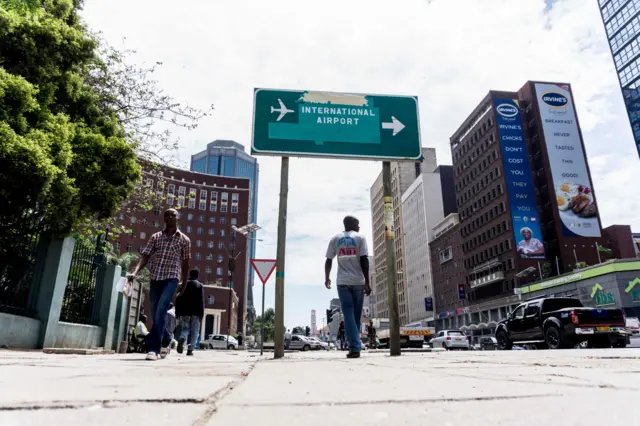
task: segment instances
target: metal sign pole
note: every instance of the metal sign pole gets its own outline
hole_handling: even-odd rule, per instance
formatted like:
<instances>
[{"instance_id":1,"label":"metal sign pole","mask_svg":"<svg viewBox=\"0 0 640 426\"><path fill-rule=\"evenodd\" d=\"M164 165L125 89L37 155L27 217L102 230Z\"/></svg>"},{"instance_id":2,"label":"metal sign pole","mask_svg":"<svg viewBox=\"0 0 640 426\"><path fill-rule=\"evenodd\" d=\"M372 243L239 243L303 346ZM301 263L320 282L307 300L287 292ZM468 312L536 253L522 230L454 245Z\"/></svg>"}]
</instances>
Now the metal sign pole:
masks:
<instances>
[{"instance_id":1,"label":"metal sign pole","mask_svg":"<svg viewBox=\"0 0 640 426\"><path fill-rule=\"evenodd\" d=\"M263 283L262 292L262 314L261 319L262 317L261 326L261 336L260 351L260 355L263 355L263 349L265 336L264 333L264 321L265 301L265 283Z\"/></svg>"},{"instance_id":2,"label":"metal sign pole","mask_svg":"<svg viewBox=\"0 0 640 426\"><path fill-rule=\"evenodd\" d=\"M276 277L275 296L275 317L274 340L274 358L276 359L284 357L284 285L285 263L286 231L287 209L288 189L289 157L282 157L281 168L279 211L277 235Z\"/></svg>"}]
</instances>

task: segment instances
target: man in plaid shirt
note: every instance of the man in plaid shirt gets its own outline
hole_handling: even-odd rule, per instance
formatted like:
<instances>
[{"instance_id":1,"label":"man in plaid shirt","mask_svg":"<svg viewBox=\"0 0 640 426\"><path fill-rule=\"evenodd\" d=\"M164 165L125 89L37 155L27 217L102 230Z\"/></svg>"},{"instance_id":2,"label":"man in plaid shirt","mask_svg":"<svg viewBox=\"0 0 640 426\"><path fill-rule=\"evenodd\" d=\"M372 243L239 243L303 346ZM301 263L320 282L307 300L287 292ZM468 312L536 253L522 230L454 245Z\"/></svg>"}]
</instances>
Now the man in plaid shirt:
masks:
<instances>
[{"instance_id":1,"label":"man in plaid shirt","mask_svg":"<svg viewBox=\"0 0 640 426\"><path fill-rule=\"evenodd\" d=\"M159 354L162 359L168 354L171 343L171 337L166 330L166 315L180 281L180 293L187 281L191 254L190 249L190 239L178 229L178 212L174 209L168 209L164 214L165 227L163 231L153 234L146 246L141 252L142 258L132 273L128 274L128 279L132 282L140 269L144 268L153 256L153 265L151 269L150 298L151 314L153 325L146 339L146 345L148 349L147 360L157 360Z\"/></svg>"}]
</instances>

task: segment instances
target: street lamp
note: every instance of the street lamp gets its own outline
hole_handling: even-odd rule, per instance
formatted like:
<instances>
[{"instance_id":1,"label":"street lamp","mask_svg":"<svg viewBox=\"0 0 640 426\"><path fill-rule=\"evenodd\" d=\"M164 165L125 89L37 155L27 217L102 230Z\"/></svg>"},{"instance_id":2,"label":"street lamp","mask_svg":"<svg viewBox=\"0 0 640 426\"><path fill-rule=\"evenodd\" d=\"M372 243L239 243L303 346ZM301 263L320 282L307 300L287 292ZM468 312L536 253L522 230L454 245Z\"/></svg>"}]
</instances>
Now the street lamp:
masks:
<instances>
[{"instance_id":1,"label":"street lamp","mask_svg":"<svg viewBox=\"0 0 640 426\"><path fill-rule=\"evenodd\" d=\"M229 256L229 263L228 267L230 275L230 280L228 324L229 330L230 331L231 300L231 285L233 282L233 275L235 268L235 260L240 254L234 256L235 250L235 233L237 232L243 235L248 240L262 241L262 240L250 237L250 234L254 233L261 229L259 225L252 223L239 227L232 225L231 227L232 231L231 240L231 253ZM242 335L243 345L245 344L246 338L246 333L245 316L247 311L248 293L248 282L245 278L245 285L243 301L243 308ZM227 338L227 348L228 346L228 336Z\"/></svg>"}]
</instances>

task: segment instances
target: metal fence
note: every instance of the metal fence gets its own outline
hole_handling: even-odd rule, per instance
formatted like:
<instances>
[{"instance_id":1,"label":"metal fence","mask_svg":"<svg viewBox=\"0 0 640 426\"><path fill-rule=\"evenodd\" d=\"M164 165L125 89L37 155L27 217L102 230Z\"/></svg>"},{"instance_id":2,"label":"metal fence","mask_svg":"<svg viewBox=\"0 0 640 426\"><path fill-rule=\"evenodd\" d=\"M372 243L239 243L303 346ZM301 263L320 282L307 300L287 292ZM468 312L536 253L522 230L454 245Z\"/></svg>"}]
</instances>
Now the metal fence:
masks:
<instances>
[{"instance_id":1,"label":"metal fence","mask_svg":"<svg viewBox=\"0 0 640 426\"><path fill-rule=\"evenodd\" d=\"M33 316L35 312L30 303L30 292L39 276L37 265L42 269L44 262L36 263L37 257L46 257L46 251L38 253L40 237L42 230L37 217L25 213L10 223L0 224L0 312L26 316Z\"/></svg>"},{"instance_id":2,"label":"metal fence","mask_svg":"<svg viewBox=\"0 0 640 426\"><path fill-rule=\"evenodd\" d=\"M102 242L100 238L94 243L90 243L83 240L76 241L68 277L68 281L61 309L60 321L81 324L96 324L98 315L95 310L100 306L96 301L96 292L97 284L103 281L106 266L102 252Z\"/></svg>"}]
</instances>

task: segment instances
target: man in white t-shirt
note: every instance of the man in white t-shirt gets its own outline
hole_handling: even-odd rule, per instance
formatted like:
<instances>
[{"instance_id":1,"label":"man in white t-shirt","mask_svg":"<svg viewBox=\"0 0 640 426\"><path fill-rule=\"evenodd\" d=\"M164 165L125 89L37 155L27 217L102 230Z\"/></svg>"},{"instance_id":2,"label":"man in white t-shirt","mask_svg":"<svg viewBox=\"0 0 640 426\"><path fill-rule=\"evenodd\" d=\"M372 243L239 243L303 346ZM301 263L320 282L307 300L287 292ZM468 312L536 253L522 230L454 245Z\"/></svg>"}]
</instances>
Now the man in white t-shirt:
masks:
<instances>
[{"instance_id":1,"label":"man in white t-shirt","mask_svg":"<svg viewBox=\"0 0 640 426\"><path fill-rule=\"evenodd\" d=\"M361 323L364 295L370 295L368 251L366 239L359 232L359 220L352 216L346 216L343 221L345 231L333 237L329 243L326 255L325 270L325 285L327 289L331 288L330 274L332 267L332 261L336 256L338 260L338 268L336 282L344 319L345 331L349 346L349 352L346 358L356 358L360 357L361 344L360 337Z\"/></svg>"}]
</instances>

